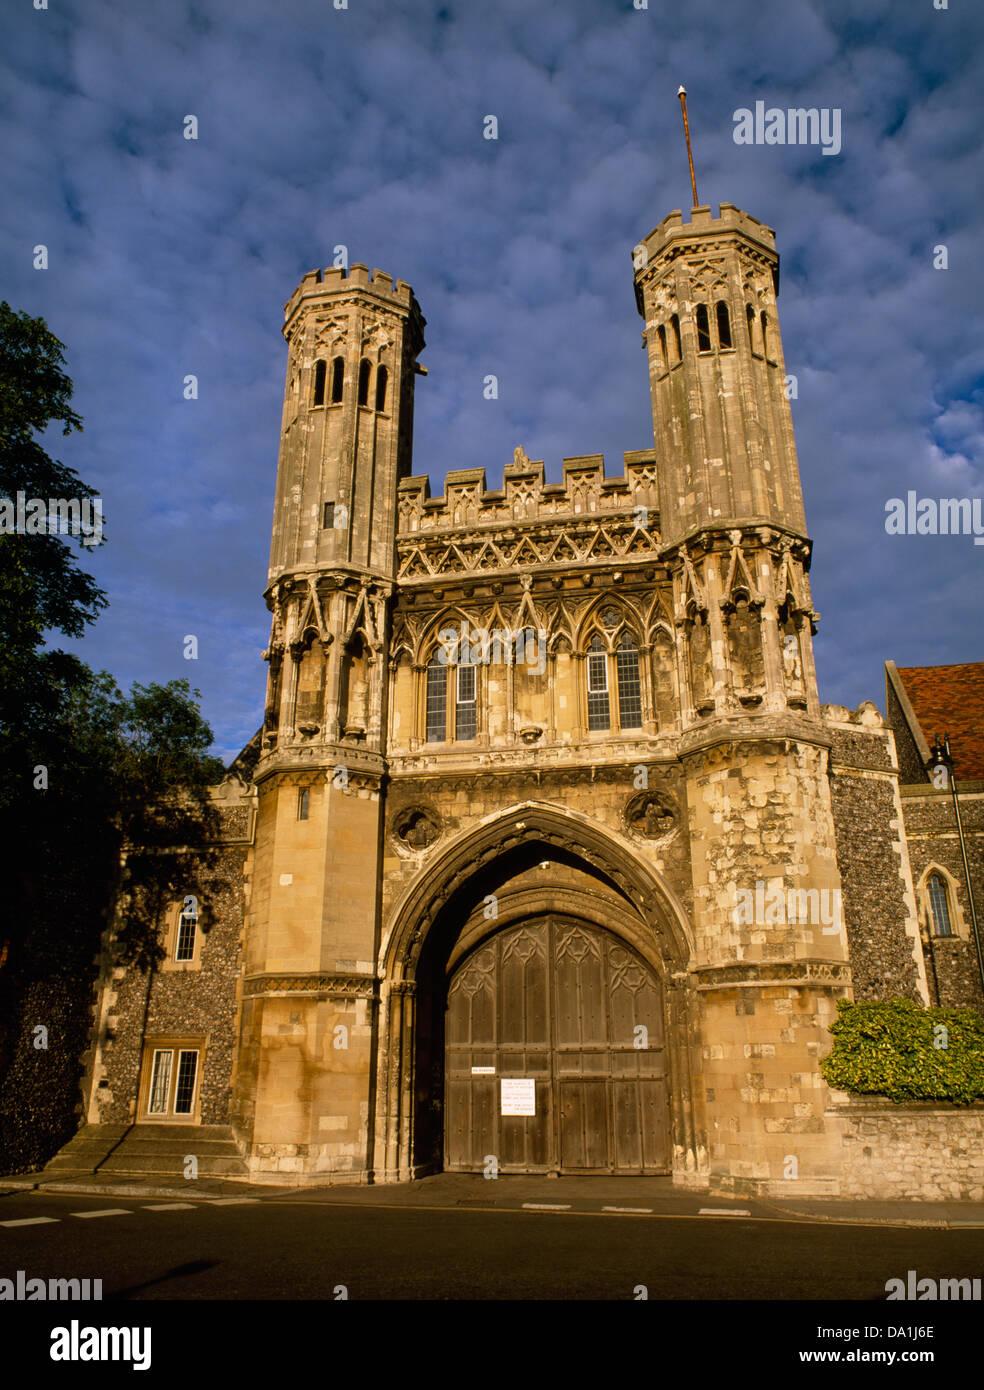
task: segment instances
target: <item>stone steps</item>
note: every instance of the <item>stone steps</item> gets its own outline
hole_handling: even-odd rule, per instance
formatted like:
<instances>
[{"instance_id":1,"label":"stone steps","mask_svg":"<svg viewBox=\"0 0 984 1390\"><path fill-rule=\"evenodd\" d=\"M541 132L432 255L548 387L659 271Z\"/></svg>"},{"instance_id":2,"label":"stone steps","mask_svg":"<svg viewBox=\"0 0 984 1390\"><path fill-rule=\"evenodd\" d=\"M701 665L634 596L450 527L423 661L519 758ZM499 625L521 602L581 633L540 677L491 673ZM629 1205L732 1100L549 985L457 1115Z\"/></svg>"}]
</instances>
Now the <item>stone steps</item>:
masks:
<instances>
[{"instance_id":1,"label":"stone steps","mask_svg":"<svg viewBox=\"0 0 984 1390\"><path fill-rule=\"evenodd\" d=\"M90 1173L104 1160L130 1127L126 1125L90 1125L83 1126L71 1140L45 1165L44 1173L64 1173L71 1172Z\"/></svg>"},{"instance_id":2,"label":"stone steps","mask_svg":"<svg viewBox=\"0 0 984 1390\"><path fill-rule=\"evenodd\" d=\"M65 1176L71 1173L110 1175L156 1175L184 1179L186 1155L194 1155L198 1162L198 1177L247 1178L249 1173L237 1147L231 1126L199 1126L142 1124L135 1127L86 1125L50 1162L44 1170L45 1176Z\"/></svg>"}]
</instances>

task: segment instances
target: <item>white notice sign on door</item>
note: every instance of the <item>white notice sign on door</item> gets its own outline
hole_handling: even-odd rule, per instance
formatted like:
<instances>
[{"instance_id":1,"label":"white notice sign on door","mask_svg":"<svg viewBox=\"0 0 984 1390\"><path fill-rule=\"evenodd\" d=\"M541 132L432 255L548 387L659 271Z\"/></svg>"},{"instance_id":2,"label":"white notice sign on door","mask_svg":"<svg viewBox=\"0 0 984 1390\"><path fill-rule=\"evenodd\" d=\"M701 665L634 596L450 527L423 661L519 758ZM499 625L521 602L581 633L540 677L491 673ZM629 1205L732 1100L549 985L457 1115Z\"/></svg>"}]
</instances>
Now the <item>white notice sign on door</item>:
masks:
<instances>
[{"instance_id":1,"label":"white notice sign on door","mask_svg":"<svg viewBox=\"0 0 984 1390\"><path fill-rule=\"evenodd\" d=\"M501 1115L524 1116L532 1116L536 1115L535 1092L535 1079L519 1078L501 1078Z\"/></svg>"}]
</instances>

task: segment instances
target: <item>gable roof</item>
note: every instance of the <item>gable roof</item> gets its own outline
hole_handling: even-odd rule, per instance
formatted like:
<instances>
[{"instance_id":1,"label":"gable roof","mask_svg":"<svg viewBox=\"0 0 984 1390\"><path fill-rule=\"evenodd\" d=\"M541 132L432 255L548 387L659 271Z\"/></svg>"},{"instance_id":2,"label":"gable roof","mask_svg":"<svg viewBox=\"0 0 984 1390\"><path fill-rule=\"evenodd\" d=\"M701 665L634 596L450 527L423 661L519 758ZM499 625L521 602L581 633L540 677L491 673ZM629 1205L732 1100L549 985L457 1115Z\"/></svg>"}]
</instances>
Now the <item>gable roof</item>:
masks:
<instances>
[{"instance_id":1,"label":"gable roof","mask_svg":"<svg viewBox=\"0 0 984 1390\"><path fill-rule=\"evenodd\" d=\"M917 727L911 731L919 744L918 733L930 749L937 735L949 734L956 781L984 781L984 661L957 665L895 668L906 698L902 706L911 729L914 718Z\"/></svg>"}]
</instances>

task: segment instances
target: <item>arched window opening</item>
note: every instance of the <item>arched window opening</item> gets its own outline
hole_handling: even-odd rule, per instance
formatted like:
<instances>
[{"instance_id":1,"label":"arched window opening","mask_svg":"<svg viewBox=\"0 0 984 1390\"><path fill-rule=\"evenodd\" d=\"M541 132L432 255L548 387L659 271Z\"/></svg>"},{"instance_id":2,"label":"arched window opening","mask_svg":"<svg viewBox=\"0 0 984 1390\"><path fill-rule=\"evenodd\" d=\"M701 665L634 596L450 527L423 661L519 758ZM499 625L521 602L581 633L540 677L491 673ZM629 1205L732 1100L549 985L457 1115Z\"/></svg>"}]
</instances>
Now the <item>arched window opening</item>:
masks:
<instances>
[{"instance_id":1,"label":"arched window opening","mask_svg":"<svg viewBox=\"0 0 984 1390\"><path fill-rule=\"evenodd\" d=\"M636 645L628 634L623 634L616 655L616 668L618 687L619 711L619 721L621 729L634 729L642 727L641 691L639 655Z\"/></svg>"},{"instance_id":2,"label":"arched window opening","mask_svg":"<svg viewBox=\"0 0 984 1390\"><path fill-rule=\"evenodd\" d=\"M477 732L477 694L476 667L471 664L462 664L456 668L455 739L459 741L475 740Z\"/></svg>"},{"instance_id":3,"label":"arched window opening","mask_svg":"<svg viewBox=\"0 0 984 1390\"><path fill-rule=\"evenodd\" d=\"M426 670L426 742L444 742L447 737L447 690L448 666L441 660L439 651L435 651Z\"/></svg>"},{"instance_id":4,"label":"arched window opening","mask_svg":"<svg viewBox=\"0 0 984 1390\"><path fill-rule=\"evenodd\" d=\"M676 314L672 314L670 321L672 331L675 354L674 364L682 361L682 348L679 316Z\"/></svg>"},{"instance_id":5,"label":"arched window opening","mask_svg":"<svg viewBox=\"0 0 984 1390\"><path fill-rule=\"evenodd\" d=\"M367 359L363 359L360 364L358 382L358 406L367 406L368 401L371 367L370 363Z\"/></svg>"},{"instance_id":6,"label":"arched window opening","mask_svg":"<svg viewBox=\"0 0 984 1390\"><path fill-rule=\"evenodd\" d=\"M599 635L595 634L588 648L587 665L587 681L588 727L590 731L608 730L610 726L608 680L608 666L606 649Z\"/></svg>"},{"instance_id":7,"label":"arched window opening","mask_svg":"<svg viewBox=\"0 0 984 1390\"><path fill-rule=\"evenodd\" d=\"M385 365L380 365L377 369L376 380L375 403L375 408L377 412L385 411L388 373L387 369Z\"/></svg>"},{"instance_id":8,"label":"arched window opening","mask_svg":"<svg viewBox=\"0 0 984 1390\"><path fill-rule=\"evenodd\" d=\"M334 358L332 366L331 399L332 404L341 403L343 394L344 362L342 357L338 356Z\"/></svg>"},{"instance_id":9,"label":"arched window opening","mask_svg":"<svg viewBox=\"0 0 984 1390\"><path fill-rule=\"evenodd\" d=\"M297 815L297 820L307 820L309 816L310 793L307 787L298 790Z\"/></svg>"},{"instance_id":10,"label":"arched window opening","mask_svg":"<svg viewBox=\"0 0 984 1390\"><path fill-rule=\"evenodd\" d=\"M657 329L660 348L661 359L663 370L668 371L669 363L665 326L661 325Z\"/></svg>"},{"instance_id":11,"label":"arched window opening","mask_svg":"<svg viewBox=\"0 0 984 1390\"><path fill-rule=\"evenodd\" d=\"M696 310L696 322L698 346L698 352L707 352L711 350L711 342L707 306L699 303Z\"/></svg>"},{"instance_id":12,"label":"arched window opening","mask_svg":"<svg viewBox=\"0 0 984 1390\"><path fill-rule=\"evenodd\" d=\"M722 300L717 302L716 311L719 346L725 349L729 349L733 346L732 342L729 311L726 303Z\"/></svg>"},{"instance_id":13,"label":"arched window opening","mask_svg":"<svg viewBox=\"0 0 984 1390\"><path fill-rule=\"evenodd\" d=\"M768 325L768 319L766 313L762 312L760 317L762 346L762 354L768 360L769 348Z\"/></svg>"},{"instance_id":14,"label":"arched window opening","mask_svg":"<svg viewBox=\"0 0 984 1390\"><path fill-rule=\"evenodd\" d=\"M755 318L755 311L751 305L747 305L746 310L749 347L753 353L755 350L754 332Z\"/></svg>"},{"instance_id":15,"label":"arched window opening","mask_svg":"<svg viewBox=\"0 0 984 1390\"><path fill-rule=\"evenodd\" d=\"M953 936L946 883L940 874L932 873L927 882L930 907L933 923L934 934L938 936Z\"/></svg>"},{"instance_id":16,"label":"arched window opening","mask_svg":"<svg viewBox=\"0 0 984 1390\"><path fill-rule=\"evenodd\" d=\"M325 390L327 365L324 360L319 360L316 364L315 370L313 404L317 406L323 405L325 401Z\"/></svg>"}]
</instances>

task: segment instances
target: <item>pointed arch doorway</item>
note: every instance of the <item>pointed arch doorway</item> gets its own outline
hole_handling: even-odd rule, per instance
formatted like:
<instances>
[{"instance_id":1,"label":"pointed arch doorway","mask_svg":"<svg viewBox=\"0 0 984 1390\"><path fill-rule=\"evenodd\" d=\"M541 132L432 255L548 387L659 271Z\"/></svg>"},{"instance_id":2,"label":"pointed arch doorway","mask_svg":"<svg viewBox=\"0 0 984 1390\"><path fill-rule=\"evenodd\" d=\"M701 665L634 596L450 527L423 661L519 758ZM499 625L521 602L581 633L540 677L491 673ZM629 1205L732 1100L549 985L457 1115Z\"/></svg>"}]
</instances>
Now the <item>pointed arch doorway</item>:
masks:
<instances>
[{"instance_id":1,"label":"pointed arch doorway","mask_svg":"<svg viewBox=\"0 0 984 1390\"><path fill-rule=\"evenodd\" d=\"M453 965L448 979L445 1037L444 1168L454 1171L483 1171L493 1155L501 1173L567 1173L668 1174L671 1170L663 989L655 971L617 936L580 919L550 912L502 929Z\"/></svg>"}]
</instances>

